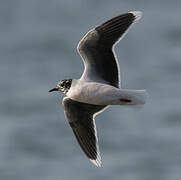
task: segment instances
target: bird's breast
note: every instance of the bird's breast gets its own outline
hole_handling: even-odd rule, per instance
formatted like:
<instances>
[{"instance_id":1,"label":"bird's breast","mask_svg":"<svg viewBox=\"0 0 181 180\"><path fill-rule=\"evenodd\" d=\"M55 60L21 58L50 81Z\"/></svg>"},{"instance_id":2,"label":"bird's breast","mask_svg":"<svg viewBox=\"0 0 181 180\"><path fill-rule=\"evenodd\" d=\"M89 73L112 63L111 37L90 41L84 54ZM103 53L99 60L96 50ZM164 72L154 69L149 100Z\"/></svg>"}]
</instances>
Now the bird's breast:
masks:
<instances>
[{"instance_id":1,"label":"bird's breast","mask_svg":"<svg viewBox=\"0 0 181 180\"><path fill-rule=\"evenodd\" d=\"M117 97L116 97L119 93L119 89L109 85L105 84L90 82L87 82L83 83L78 83L72 86L66 95L70 98L76 101L77 101L90 104L100 105L104 105L113 104L113 102L116 98L117 101Z\"/></svg>"},{"instance_id":2,"label":"bird's breast","mask_svg":"<svg viewBox=\"0 0 181 180\"><path fill-rule=\"evenodd\" d=\"M145 103L147 98L147 94L145 90L136 90L120 89L107 84L100 83L94 82L87 82L79 80L74 80L69 90L66 95L73 100L84 103L92 104L97 105L132 105L143 104Z\"/></svg>"}]
</instances>

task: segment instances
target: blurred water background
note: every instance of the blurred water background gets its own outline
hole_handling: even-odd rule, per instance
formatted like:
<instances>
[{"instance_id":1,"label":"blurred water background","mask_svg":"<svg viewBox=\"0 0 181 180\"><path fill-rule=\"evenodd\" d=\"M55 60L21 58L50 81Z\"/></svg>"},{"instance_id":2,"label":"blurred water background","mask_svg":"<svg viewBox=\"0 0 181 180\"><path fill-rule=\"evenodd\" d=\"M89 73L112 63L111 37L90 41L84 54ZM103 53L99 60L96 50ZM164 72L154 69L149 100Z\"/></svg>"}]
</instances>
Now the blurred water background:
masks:
<instances>
[{"instance_id":1,"label":"blurred water background","mask_svg":"<svg viewBox=\"0 0 181 180\"><path fill-rule=\"evenodd\" d=\"M0 180L68 180L72 179L85 180L97 179L102 180L181 180L181 174L181 0L155 0L149 1L135 0L52 0L0 0L0 87L1 91L0 106ZM83 70L83 64L76 50L77 43L88 30L112 17L130 10L143 10L143 17L129 32L116 48L116 52L119 59L122 79L122 87L133 89L147 89L149 96L149 101L141 111L118 106L112 106L96 118L102 161L102 168L97 168L89 162L81 150L64 116L61 101L63 96L57 93L49 94L48 90L53 87L60 79L69 78L79 78Z\"/></svg>"}]
</instances>

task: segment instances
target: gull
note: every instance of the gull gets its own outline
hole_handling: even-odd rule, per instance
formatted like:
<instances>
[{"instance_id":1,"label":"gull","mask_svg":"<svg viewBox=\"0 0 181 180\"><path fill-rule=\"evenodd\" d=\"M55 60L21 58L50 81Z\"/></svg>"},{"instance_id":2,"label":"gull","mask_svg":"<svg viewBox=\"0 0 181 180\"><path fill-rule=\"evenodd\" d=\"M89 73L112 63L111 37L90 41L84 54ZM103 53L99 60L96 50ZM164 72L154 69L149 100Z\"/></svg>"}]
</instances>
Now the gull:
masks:
<instances>
[{"instance_id":1,"label":"gull","mask_svg":"<svg viewBox=\"0 0 181 180\"><path fill-rule=\"evenodd\" d=\"M122 89L120 86L120 78L119 65L114 50L115 45L127 32L131 25L141 18L142 13L139 11L131 11L115 17L98 26L91 30L82 38L78 44L77 49L83 61L84 67L84 71L80 79L66 79L62 80L52 89L48 92L57 91L62 92L66 94L62 102L65 115L81 148L92 163L99 167L101 166L101 160L95 122L95 116L103 111L110 105L140 105L145 104L147 95L146 90L134 90Z\"/></svg>"}]
</instances>

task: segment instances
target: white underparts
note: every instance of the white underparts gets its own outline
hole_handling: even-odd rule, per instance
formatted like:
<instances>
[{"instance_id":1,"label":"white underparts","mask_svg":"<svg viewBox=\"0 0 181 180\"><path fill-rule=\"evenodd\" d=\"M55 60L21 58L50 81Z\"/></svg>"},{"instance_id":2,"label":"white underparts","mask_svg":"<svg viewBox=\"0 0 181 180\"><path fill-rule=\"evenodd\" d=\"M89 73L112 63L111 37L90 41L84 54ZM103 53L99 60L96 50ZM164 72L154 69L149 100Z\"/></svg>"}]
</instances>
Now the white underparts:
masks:
<instances>
[{"instance_id":1,"label":"white underparts","mask_svg":"<svg viewBox=\"0 0 181 180\"><path fill-rule=\"evenodd\" d=\"M101 105L132 105L143 104L146 102L147 94L145 90L135 90L119 89L109 85L100 83L92 82L87 82L79 80L73 80L72 85L70 89L66 95L70 98L76 101L90 104Z\"/></svg>"}]
</instances>

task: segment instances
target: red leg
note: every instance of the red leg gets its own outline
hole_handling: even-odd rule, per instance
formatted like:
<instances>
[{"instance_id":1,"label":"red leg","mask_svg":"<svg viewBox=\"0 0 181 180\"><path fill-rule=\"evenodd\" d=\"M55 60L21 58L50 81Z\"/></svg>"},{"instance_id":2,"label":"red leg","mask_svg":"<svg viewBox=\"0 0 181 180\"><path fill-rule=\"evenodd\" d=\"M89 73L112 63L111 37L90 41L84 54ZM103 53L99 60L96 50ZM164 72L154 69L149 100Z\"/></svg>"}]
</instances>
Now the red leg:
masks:
<instances>
[{"instance_id":1,"label":"red leg","mask_svg":"<svg viewBox=\"0 0 181 180\"><path fill-rule=\"evenodd\" d=\"M129 99L121 98L120 100L121 102L125 102L130 103L132 101Z\"/></svg>"}]
</instances>

